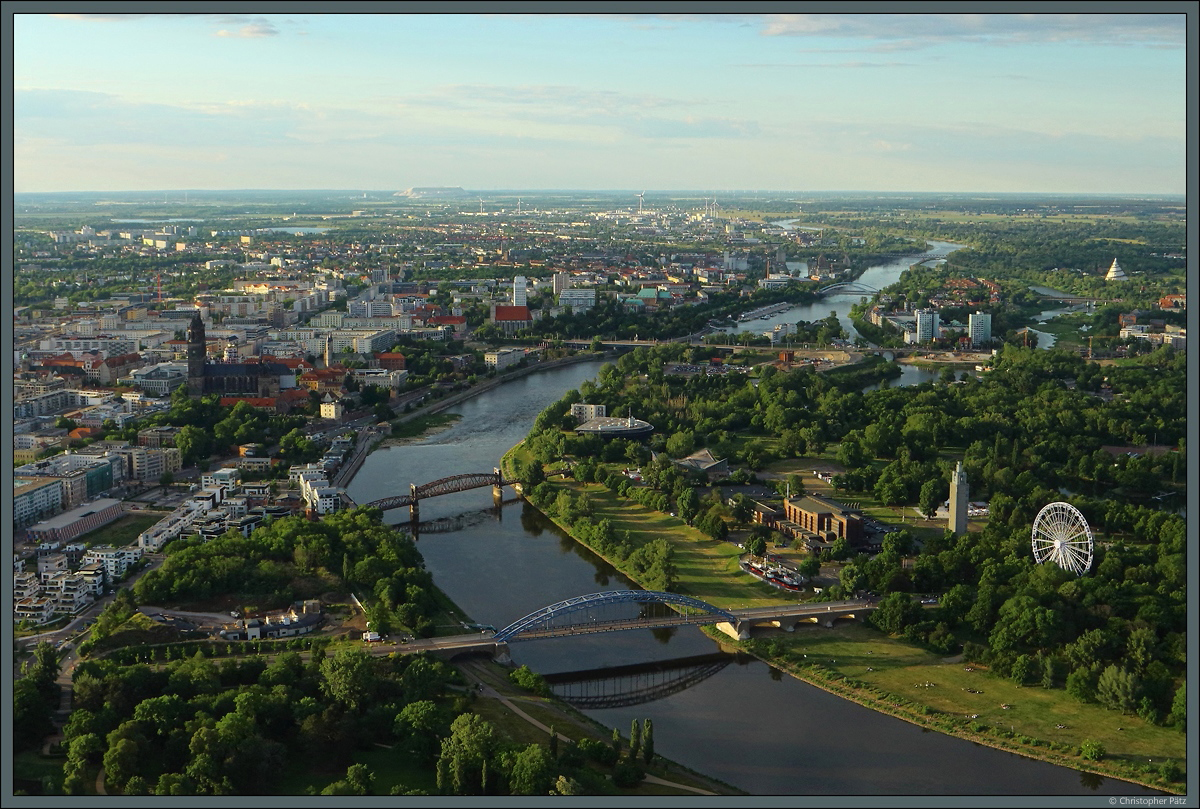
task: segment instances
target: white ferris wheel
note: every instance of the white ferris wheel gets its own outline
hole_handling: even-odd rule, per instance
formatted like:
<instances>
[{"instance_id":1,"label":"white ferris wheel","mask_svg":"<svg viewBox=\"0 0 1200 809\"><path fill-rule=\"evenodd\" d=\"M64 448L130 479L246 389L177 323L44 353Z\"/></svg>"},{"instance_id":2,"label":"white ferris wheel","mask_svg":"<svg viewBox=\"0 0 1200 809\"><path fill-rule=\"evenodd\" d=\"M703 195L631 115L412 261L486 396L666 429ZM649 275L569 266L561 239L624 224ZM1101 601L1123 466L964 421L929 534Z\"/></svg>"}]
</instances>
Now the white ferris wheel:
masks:
<instances>
[{"instance_id":1,"label":"white ferris wheel","mask_svg":"<svg viewBox=\"0 0 1200 809\"><path fill-rule=\"evenodd\" d=\"M1064 502L1053 502L1043 507L1034 520L1032 534L1032 549L1037 564L1052 561L1063 569L1081 575L1091 567L1093 553L1093 535L1084 517L1074 506Z\"/></svg>"}]
</instances>

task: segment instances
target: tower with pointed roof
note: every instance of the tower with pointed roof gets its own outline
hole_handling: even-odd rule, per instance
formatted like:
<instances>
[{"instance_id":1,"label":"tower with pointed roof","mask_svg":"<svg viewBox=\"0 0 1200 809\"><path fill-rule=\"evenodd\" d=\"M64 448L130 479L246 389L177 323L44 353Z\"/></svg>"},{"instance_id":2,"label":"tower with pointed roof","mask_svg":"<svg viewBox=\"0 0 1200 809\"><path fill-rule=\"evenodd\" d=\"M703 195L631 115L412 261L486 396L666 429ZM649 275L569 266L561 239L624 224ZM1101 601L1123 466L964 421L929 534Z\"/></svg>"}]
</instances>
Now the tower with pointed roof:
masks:
<instances>
[{"instance_id":1,"label":"tower with pointed roof","mask_svg":"<svg viewBox=\"0 0 1200 809\"><path fill-rule=\"evenodd\" d=\"M206 346L205 326L198 309L189 324L187 332L187 361L188 377L187 382L189 396L200 396L204 394L205 380Z\"/></svg>"},{"instance_id":2,"label":"tower with pointed roof","mask_svg":"<svg viewBox=\"0 0 1200 809\"><path fill-rule=\"evenodd\" d=\"M1117 259L1115 257L1112 264L1105 277L1105 281L1127 281L1128 278L1120 266Z\"/></svg>"},{"instance_id":3,"label":"tower with pointed roof","mask_svg":"<svg viewBox=\"0 0 1200 809\"><path fill-rule=\"evenodd\" d=\"M948 527L954 534L958 535L967 533L967 506L969 495L969 486L967 482L961 461L959 461L951 481L951 489L950 493Z\"/></svg>"}]
</instances>

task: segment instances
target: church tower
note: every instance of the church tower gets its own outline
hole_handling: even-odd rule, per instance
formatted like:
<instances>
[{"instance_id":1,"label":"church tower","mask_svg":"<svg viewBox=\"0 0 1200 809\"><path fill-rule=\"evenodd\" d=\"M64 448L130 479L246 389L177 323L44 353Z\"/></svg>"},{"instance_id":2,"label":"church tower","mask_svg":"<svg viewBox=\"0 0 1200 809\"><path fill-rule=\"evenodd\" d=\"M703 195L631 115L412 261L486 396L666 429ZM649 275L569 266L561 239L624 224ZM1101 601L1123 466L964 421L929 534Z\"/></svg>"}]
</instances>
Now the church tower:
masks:
<instances>
[{"instance_id":1,"label":"church tower","mask_svg":"<svg viewBox=\"0 0 1200 809\"><path fill-rule=\"evenodd\" d=\"M969 496L969 488L961 462L959 461L951 481L951 489L950 493L948 527L954 534L961 535L967 533L967 507Z\"/></svg>"},{"instance_id":2,"label":"church tower","mask_svg":"<svg viewBox=\"0 0 1200 809\"><path fill-rule=\"evenodd\" d=\"M204 392L205 380L206 347L205 326L198 309L188 326L187 335L187 343L188 392L190 396L201 396Z\"/></svg>"}]
</instances>

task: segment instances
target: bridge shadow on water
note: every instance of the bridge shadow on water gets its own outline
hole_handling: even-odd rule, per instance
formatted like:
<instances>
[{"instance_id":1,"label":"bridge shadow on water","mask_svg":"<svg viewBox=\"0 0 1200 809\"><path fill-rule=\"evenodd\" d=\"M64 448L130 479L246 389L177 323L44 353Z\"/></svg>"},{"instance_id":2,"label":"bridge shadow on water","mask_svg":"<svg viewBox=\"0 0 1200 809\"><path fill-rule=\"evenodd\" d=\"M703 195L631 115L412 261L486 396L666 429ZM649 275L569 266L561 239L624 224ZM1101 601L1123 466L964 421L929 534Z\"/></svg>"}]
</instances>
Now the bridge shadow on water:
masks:
<instances>
[{"instance_id":1,"label":"bridge shadow on water","mask_svg":"<svg viewBox=\"0 0 1200 809\"><path fill-rule=\"evenodd\" d=\"M555 696L580 710L627 707L641 705L679 693L704 681L718 673L730 664L746 665L757 660L751 656L742 654L713 653L668 660L543 675Z\"/></svg>"},{"instance_id":2,"label":"bridge shadow on water","mask_svg":"<svg viewBox=\"0 0 1200 809\"><path fill-rule=\"evenodd\" d=\"M454 516L416 522L408 521L397 523L391 527L410 534L414 540L419 540L422 536L454 533L467 528L490 522L498 522L503 520L503 506L522 502L520 497L511 497L496 505L481 509L464 512Z\"/></svg>"}]
</instances>

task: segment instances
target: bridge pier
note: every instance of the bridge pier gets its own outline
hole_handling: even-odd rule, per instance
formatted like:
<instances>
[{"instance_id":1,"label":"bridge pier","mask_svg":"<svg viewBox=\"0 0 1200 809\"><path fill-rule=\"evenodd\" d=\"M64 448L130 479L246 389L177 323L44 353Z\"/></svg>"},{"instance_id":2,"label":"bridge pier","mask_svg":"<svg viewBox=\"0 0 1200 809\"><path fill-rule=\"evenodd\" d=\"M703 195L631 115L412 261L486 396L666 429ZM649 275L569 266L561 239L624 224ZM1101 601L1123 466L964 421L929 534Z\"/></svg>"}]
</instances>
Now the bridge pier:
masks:
<instances>
[{"instance_id":1,"label":"bridge pier","mask_svg":"<svg viewBox=\"0 0 1200 809\"><path fill-rule=\"evenodd\" d=\"M410 505L410 521L415 524L419 522L419 500L417 499L416 492L417 486L410 483L410 491L412 498Z\"/></svg>"},{"instance_id":2,"label":"bridge pier","mask_svg":"<svg viewBox=\"0 0 1200 809\"><path fill-rule=\"evenodd\" d=\"M499 511L503 502L503 479L501 471L499 467L493 467L494 481L492 488L493 500L494 507Z\"/></svg>"},{"instance_id":3,"label":"bridge pier","mask_svg":"<svg viewBox=\"0 0 1200 809\"><path fill-rule=\"evenodd\" d=\"M738 621L735 625L728 622L719 622L714 625L718 630L731 637L737 640L746 640L750 638L750 625L748 622Z\"/></svg>"}]
</instances>

